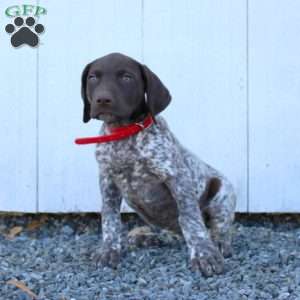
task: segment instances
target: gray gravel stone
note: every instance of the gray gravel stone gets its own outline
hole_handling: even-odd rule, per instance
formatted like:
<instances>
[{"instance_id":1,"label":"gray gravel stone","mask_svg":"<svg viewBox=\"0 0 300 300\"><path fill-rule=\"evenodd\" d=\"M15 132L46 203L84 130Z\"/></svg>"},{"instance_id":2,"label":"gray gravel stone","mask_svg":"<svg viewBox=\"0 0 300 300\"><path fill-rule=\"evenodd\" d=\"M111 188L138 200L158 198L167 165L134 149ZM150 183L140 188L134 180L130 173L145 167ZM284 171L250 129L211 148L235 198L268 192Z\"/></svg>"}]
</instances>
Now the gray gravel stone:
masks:
<instances>
[{"instance_id":1,"label":"gray gravel stone","mask_svg":"<svg viewBox=\"0 0 300 300\"><path fill-rule=\"evenodd\" d=\"M286 292L283 292L285 293L281 293L278 297L278 300L282 300L287 299L290 297L290 293Z\"/></svg>"},{"instance_id":2,"label":"gray gravel stone","mask_svg":"<svg viewBox=\"0 0 300 300\"><path fill-rule=\"evenodd\" d=\"M186 246L182 238L177 239L169 238L165 232L159 233L165 242L160 246L131 249L123 253L122 262L116 270L98 267L93 259L94 254L101 248L101 233L98 216L78 216L48 217L47 221L38 228L30 231L26 229L27 224L39 216L25 216L19 217L0 217L0 300L26 300L31 299L26 293L13 286L6 283L10 279L20 280L40 297L36 300L95 300L122 299L136 300L147 299L151 300L166 299L198 300L213 299L219 300L274 299L300 300L300 250L299 235L300 222L281 220L274 222L263 218L259 220L241 219L235 223L234 248L234 257L225 260L225 271L222 275L205 278L198 273L191 272L188 261ZM12 240L5 239L5 235L13 226L21 226L25 229ZM124 225L124 234L138 224L143 225L137 218L130 218Z\"/></svg>"},{"instance_id":3,"label":"gray gravel stone","mask_svg":"<svg viewBox=\"0 0 300 300\"><path fill-rule=\"evenodd\" d=\"M73 228L67 225L63 226L61 230L61 234L64 235L69 236L73 234L74 232Z\"/></svg>"},{"instance_id":4,"label":"gray gravel stone","mask_svg":"<svg viewBox=\"0 0 300 300\"><path fill-rule=\"evenodd\" d=\"M22 291L21 291L17 293L17 300L32 300L32 299L29 295Z\"/></svg>"}]
</instances>

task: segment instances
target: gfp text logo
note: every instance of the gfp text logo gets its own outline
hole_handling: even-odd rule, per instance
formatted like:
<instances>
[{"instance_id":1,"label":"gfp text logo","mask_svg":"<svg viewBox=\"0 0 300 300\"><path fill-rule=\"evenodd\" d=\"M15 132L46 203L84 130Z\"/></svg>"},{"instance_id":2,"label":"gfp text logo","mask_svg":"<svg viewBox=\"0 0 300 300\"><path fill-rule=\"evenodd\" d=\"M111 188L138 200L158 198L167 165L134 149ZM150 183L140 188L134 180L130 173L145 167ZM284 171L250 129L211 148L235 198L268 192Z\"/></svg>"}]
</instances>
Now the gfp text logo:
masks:
<instances>
[{"instance_id":1,"label":"gfp text logo","mask_svg":"<svg viewBox=\"0 0 300 300\"><path fill-rule=\"evenodd\" d=\"M5 28L6 32L11 35L11 43L13 47L18 47L25 44L32 47L36 47L39 43L39 35L45 31L44 25L40 24L41 23L36 24L36 18L46 14L47 10L41 6L37 6L24 4L25 5L16 5L8 7L5 11L6 16L14 19L12 24L7 24Z\"/></svg>"}]
</instances>

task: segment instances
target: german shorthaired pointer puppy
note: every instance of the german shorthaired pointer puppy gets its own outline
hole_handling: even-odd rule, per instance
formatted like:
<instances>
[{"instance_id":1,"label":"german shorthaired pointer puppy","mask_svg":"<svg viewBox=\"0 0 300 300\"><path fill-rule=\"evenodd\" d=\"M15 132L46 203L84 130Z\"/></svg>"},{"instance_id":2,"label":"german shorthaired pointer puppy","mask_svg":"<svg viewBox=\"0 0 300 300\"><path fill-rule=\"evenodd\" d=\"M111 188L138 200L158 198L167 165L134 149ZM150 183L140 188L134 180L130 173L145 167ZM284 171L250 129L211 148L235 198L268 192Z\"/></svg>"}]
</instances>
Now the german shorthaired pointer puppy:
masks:
<instances>
[{"instance_id":1,"label":"german shorthaired pointer puppy","mask_svg":"<svg viewBox=\"0 0 300 300\"><path fill-rule=\"evenodd\" d=\"M231 231L236 201L236 197L231 183L220 173L202 161L179 142L169 128L165 120L158 114L166 108L171 100L170 93L157 76L146 66L127 56L117 53L112 53L96 60L86 66L82 75L82 96L84 103L83 121L88 122L91 118L104 121L100 134L104 136L110 135L114 128L121 128L136 123L143 127L142 122L150 116L154 123L137 133L121 139L104 143L98 143L96 147L96 158L99 164L100 178L100 188L103 200L102 217L103 244L99 258L102 265L116 267L120 260L121 242L121 230L120 207L122 197L146 223L182 234L188 246L192 269L201 271L204 276L210 276L223 272L223 258L231 255Z\"/></svg>"}]
</instances>

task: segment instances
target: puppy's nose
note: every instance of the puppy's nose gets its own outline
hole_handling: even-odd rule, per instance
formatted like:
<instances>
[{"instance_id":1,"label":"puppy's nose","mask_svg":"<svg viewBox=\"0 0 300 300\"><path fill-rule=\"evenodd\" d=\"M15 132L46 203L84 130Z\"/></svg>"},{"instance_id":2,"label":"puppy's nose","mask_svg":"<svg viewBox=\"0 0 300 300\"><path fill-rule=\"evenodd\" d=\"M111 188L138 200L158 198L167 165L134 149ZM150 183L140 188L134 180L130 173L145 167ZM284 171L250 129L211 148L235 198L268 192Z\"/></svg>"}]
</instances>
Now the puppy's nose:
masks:
<instances>
[{"instance_id":1,"label":"puppy's nose","mask_svg":"<svg viewBox=\"0 0 300 300\"><path fill-rule=\"evenodd\" d=\"M112 100L111 102L111 99L107 98L99 98L96 100L97 104L103 105L102 104L108 105L111 104Z\"/></svg>"}]
</instances>

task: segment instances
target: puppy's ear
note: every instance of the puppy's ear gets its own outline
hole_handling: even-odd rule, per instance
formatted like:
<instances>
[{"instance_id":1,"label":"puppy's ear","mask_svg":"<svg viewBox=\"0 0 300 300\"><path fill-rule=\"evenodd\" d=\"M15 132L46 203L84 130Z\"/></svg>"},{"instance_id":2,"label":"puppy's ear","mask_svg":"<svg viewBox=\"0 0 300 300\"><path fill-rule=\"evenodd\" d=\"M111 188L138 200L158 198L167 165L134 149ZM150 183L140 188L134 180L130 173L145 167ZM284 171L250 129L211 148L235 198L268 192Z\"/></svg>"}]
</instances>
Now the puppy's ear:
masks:
<instances>
[{"instance_id":1,"label":"puppy's ear","mask_svg":"<svg viewBox=\"0 0 300 300\"><path fill-rule=\"evenodd\" d=\"M156 74L153 73L147 66L143 65L141 65L142 74L144 82L146 97L146 103L153 117L162 111L167 107L171 100L171 96L168 90L161 81Z\"/></svg>"},{"instance_id":2,"label":"puppy's ear","mask_svg":"<svg viewBox=\"0 0 300 300\"><path fill-rule=\"evenodd\" d=\"M91 64L88 64L84 69L82 73L81 80L81 96L83 100L84 104L83 117L83 122L86 123L90 120L90 104L88 100L86 91L87 81L87 76Z\"/></svg>"}]
</instances>

